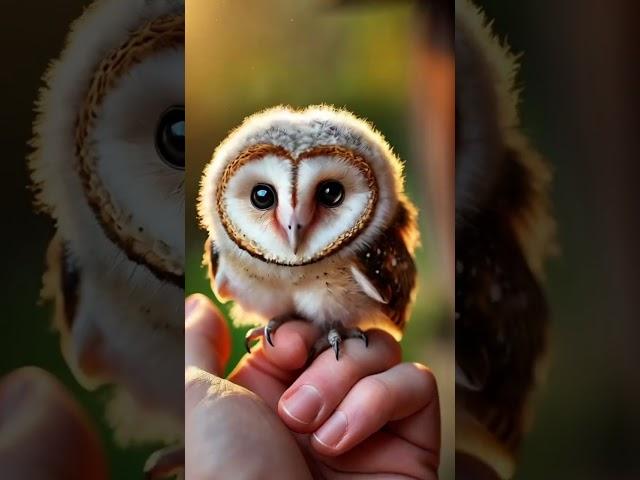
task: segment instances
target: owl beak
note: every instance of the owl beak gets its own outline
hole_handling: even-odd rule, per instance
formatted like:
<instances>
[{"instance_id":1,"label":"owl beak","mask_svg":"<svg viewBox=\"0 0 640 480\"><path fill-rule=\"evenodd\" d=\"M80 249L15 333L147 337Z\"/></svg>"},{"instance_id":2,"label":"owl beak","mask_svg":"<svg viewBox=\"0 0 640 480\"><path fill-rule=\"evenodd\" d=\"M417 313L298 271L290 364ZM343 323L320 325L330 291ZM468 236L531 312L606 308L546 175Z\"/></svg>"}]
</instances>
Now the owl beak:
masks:
<instances>
[{"instance_id":1,"label":"owl beak","mask_svg":"<svg viewBox=\"0 0 640 480\"><path fill-rule=\"evenodd\" d=\"M287 236L289 245L292 250L294 254L296 254L299 246L301 229L302 227L298 222L295 212L293 212L290 217L286 225Z\"/></svg>"},{"instance_id":2,"label":"owl beak","mask_svg":"<svg viewBox=\"0 0 640 480\"><path fill-rule=\"evenodd\" d=\"M297 254L297 252L299 244L299 240L298 229L293 226L292 227L288 234L288 238L289 244L294 254Z\"/></svg>"}]
</instances>

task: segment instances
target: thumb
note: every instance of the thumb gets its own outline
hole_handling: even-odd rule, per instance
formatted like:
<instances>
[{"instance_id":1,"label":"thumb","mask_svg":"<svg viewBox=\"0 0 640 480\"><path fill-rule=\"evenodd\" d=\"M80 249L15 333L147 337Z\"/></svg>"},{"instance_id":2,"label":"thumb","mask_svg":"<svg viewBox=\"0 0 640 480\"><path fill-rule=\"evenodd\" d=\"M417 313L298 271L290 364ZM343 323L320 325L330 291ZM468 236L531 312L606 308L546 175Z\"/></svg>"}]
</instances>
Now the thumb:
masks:
<instances>
[{"instance_id":1,"label":"thumb","mask_svg":"<svg viewBox=\"0 0 640 480\"><path fill-rule=\"evenodd\" d=\"M27 478L37 480L73 480L88 479L105 480L107 476L106 460L96 432L81 408L61 384L49 373L34 367L25 367L10 374L0 382L0 468L3 478Z\"/></svg>"},{"instance_id":2,"label":"thumb","mask_svg":"<svg viewBox=\"0 0 640 480\"><path fill-rule=\"evenodd\" d=\"M199 294L191 295L186 301L185 306L185 367L196 367L207 372L217 375L222 372L229 358L231 347L231 339L229 329L221 314L213 304L206 296Z\"/></svg>"},{"instance_id":3,"label":"thumb","mask_svg":"<svg viewBox=\"0 0 640 480\"><path fill-rule=\"evenodd\" d=\"M293 436L275 414L259 397L247 390L226 380L192 366L185 369L185 478L192 480L224 480L230 478L246 479L261 478L276 478L284 480L311 480L310 474L304 458Z\"/></svg>"}]
</instances>

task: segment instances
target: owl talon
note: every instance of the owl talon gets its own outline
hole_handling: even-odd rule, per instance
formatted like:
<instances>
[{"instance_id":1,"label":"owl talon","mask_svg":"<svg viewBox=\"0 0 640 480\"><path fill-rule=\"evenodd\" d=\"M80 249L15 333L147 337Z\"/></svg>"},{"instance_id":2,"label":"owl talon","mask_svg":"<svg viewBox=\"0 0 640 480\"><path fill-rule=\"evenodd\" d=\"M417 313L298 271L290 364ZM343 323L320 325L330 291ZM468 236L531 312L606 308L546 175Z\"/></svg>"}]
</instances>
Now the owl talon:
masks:
<instances>
[{"instance_id":1,"label":"owl talon","mask_svg":"<svg viewBox=\"0 0 640 480\"><path fill-rule=\"evenodd\" d=\"M367 334L363 331L361 329L357 328L347 336L350 338L357 338L361 339L364 343L365 344L365 348L368 348L368 338Z\"/></svg>"},{"instance_id":2,"label":"owl talon","mask_svg":"<svg viewBox=\"0 0 640 480\"><path fill-rule=\"evenodd\" d=\"M340 345L342 342L342 338L339 332L334 328L328 332L327 339L329 344L335 352L336 361L340 360L339 359Z\"/></svg>"},{"instance_id":3,"label":"owl talon","mask_svg":"<svg viewBox=\"0 0 640 480\"><path fill-rule=\"evenodd\" d=\"M333 349L337 361L339 360L340 350L340 346L344 339L353 338L361 339L364 343L366 348L368 348L368 337L365 332L358 328L352 329L332 328L327 335L320 338L311 348L305 368L309 366L317 356L329 347Z\"/></svg>"},{"instance_id":4,"label":"owl talon","mask_svg":"<svg viewBox=\"0 0 640 480\"><path fill-rule=\"evenodd\" d=\"M245 337L245 346L247 353L251 353L251 347L250 343L254 340L264 337L269 345L273 347L275 346L272 339L272 335L274 335L277 329L285 322L293 320L293 317L289 315L284 315L282 316L275 317L270 320L265 327L257 327L248 331Z\"/></svg>"},{"instance_id":5,"label":"owl talon","mask_svg":"<svg viewBox=\"0 0 640 480\"><path fill-rule=\"evenodd\" d=\"M171 477L176 475L184 468L185 458L184 446L170 446L154 452L147 460L144 467L144 478L147 480L157 480Z\"/></svg>"},{"instance_id":6,"label":"owl talon","mask_svg":"<svg viewBox=\"0 0 640 480\"><path fill-rule=\"evenodd\" d=\"M274 347L274 344L271 337L272 329L268 324L264 329L264 336L270 346Z\"/></svg>"},{"instance_id":7,"label":"owl talon","mask_svg":"<svg viewBox=\"0 0 640 480\"><path fill-rule=\"evenodd\" d=\"M283 315L281 316L275 317L269 320L267 324L264 328L264 336L268 343L273 347L275 346L272 340L272 336L281 325L294 319L291 315Z\"/></svg>"},{"instance_id":8,"label":"owl talon","mask_svg":"<svg viewBox=\"0 0 640 480\"><path fill-rule=\"evenodd\" d=\"M265 335L265 329L261 327L257 327L250 330L246 333L245 340L245 348L247 353L251 353L251 341L257 340Z\"/></svg>"}]
</instances>

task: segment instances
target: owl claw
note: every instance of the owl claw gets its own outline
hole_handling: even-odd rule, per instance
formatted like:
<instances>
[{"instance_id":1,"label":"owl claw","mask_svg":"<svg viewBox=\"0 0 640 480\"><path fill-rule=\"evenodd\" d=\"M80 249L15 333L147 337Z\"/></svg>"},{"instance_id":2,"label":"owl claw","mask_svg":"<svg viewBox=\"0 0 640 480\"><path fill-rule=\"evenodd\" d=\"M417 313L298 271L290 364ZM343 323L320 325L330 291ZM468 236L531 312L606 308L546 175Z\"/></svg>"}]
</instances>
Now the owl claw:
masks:
<instances>
[{"instance_id":1,"label":"owl claw","mask_svg":"<svg viewBox=\"0 0 640 480\"><path fill-rule=\"evenodd\" d=\"M245 342L244 342L247 353L251 353L251 342L260 338L265 335L265 329L261 327L257 327L252 329L247 332L245 338Z\"/></svg>"},{"instance_id":2,"label":"owl claw","mask_svg":"<svg viewBox=\"0 0 640 480\"><path fill-rule=\"evenodd\" d=\"M360 329L358 327L353 333L350 337L351 338L357 338L361 339L365 343L365 347L368 348L368 337L366 333Z\"/></svg>"},{"instance_id":3,"label":"owl claw","mask_svg":"<svg viewBox=\"0 0 640 480\"><path fill-rule=\"evenodd\" d=\"M293 317L289 315L281 315L283 316L278 316L271 319L264 328L264 338L266 339L270 346L274 347L275 346L272 340L272 336L281 325L289 321L293 321Z\"/></svg>"},{"instance_id":4,"label":"owl claw","mask_svg":"<svg viewBox=\"0 0 640 480\"><path fill-rule=\"evenodd\" d=\"M264 328L264 336L268 343L273 347L274 347L274 344L271 337L272 329L269 324Z\"/></svg>"},{"instance_id":5,"label":"owl claw","mask_svg":"<svg viewBox=\"0 0 640 480\"><path fill-rule=\"evenodd\" d=\"M257 327L248 331L245 337L245 346L247 353L251 353L251 342L260 338L264 337L270 346L275 347L272 336L282 324L293 319L291 316L278 316L280 317L275 317L270 320L265 327Z\"/></svg>"},{"instance_id":6,"label":"owl claw","mask_svg":"<svg viewBox=\"0 0 640 480\"><path fill-rule=\"evenodd\" d=\"M340 360L339 359L340 345L342 342L342 337L336 328L330 330L327 336L328 342L330 346L331 346L335 353L336 361Z\"/></svg>"},{"instance_id":7,"label":"owl claw","mask_svg":"<svg viewBox=\"0 0 640 480\"><path fill-rule=\"evenodd\" d=\"M349 329L340 328L332 328L327 334L320 337L315 343L311 349L306 363L304 368L306 369L315 359L319 355L330 347L331 347L335 354L336 360L337 362L339 360L340 350L340 345L344 339L353 338L361 339L364 343L366 348L368 348L368 335L359 328Z\"/></svg>"}]
</instances>

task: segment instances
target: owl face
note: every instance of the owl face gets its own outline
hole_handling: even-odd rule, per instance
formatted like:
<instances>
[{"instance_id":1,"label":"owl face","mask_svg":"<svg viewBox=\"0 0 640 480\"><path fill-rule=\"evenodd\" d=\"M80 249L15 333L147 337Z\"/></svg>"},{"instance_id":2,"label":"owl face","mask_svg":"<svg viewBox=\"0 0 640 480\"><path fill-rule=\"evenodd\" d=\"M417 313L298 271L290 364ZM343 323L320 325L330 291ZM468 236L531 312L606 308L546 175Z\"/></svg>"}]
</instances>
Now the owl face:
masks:
<instances>
[{"instance_id":1,"label":"owl face","mask_svg":"<svg viewBox=\"0 0 640 480\"><path fill-rule=\"evenodd\" d=\"M182 193L184 164L184 142L185 124L183 100L184 92L184 16L163 16L144 25L102 62L94 76L86 99L80 112L76 135L79 146L78 165L87 199L107 235L133 258L138 260L159 276L175 281L182 273L181 250L183 239L181 224L184 208Z\"/></svg>"},{"instance_id":2,"label":"owl face","mask_svg":"<svg viewBox=\"0 0 640 480\"><path fill-rule=\"evenodd\" d=\"M200 212L205 224L212 227L213 236L219 244L222 237L229 240L243 252L268 262L282 265L297 266L312 263L339 252L354 242L365 241L384 223L398 201L400 168L398 161L382 138L367 125L349 114L326 107L311 107L300 112L278 107L251 117L220 146L206 172L201 193Z\"/></svg>"},{"instance_id":3,"label":"owl face","mask_svg":"<svg viewBox=\"0 0 640 480\"><path fill-rule=\"evenodd\" d=\"M109 253L116 252L127 257L133 265L142 265L162 281L182 287L184 276L184 139L185 129L184 106L184 8L181 2L166 0L137 0L130 2L103 0L95 3L74 26L65 53L53 65L47 77L47 87L39 103L40 114L36 127L37 151L31 162L34 181L38 185L40 202L56 219L64 237L85 264L104 262L108 265L122 261Z\"/></svg>"},{"instance_id":4,"label":"owl face","mask_svg":"<svg viewBox=\"0 0 640 480\"><path fill-rule=\"evenodd\" d=\"M335 147L311 150L294 159L284 148L263 145L249 150L241 156L243 161L229 165L229 181L218 190L219 205L229 233L257 252L265 252L268 258L291 265L305 263L326 255L357 234L370 220L376 204L378 189L374 174L366 162L348 150Z\"/></svg>"}]
</instances>

